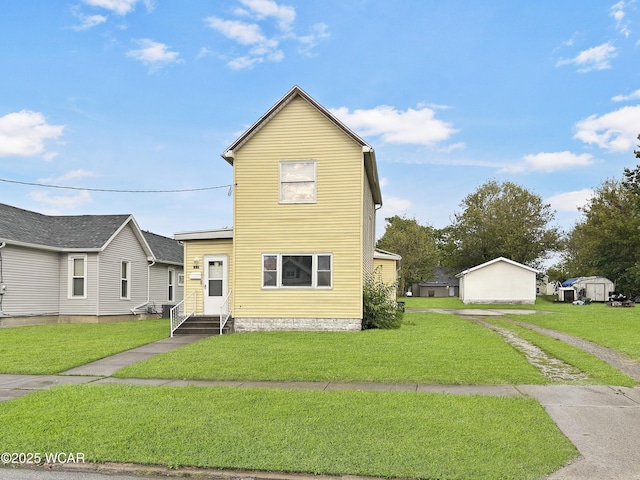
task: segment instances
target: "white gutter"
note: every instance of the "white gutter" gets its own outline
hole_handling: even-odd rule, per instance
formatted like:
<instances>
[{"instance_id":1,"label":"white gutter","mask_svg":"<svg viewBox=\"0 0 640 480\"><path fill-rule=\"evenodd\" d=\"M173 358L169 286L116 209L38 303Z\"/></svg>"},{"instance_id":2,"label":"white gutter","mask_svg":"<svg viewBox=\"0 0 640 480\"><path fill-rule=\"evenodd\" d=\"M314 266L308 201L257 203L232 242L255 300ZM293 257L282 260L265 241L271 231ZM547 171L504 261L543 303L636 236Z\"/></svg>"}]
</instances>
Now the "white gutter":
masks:
<instances>
[{"instance_id":1,"label":"white gutter","mask_svg":"<svg viewBox=\"0 0 640 480\"><path fill-rule=\"evenodd\" d=\"M151 278L150 268L157 262L154 260L152 260L152 263L148 264L147 285L147 301L131 309L130 311L135 315L137 310L142 307L148 305L150 301L150 276Z\"/></svg>"}]
</instances>

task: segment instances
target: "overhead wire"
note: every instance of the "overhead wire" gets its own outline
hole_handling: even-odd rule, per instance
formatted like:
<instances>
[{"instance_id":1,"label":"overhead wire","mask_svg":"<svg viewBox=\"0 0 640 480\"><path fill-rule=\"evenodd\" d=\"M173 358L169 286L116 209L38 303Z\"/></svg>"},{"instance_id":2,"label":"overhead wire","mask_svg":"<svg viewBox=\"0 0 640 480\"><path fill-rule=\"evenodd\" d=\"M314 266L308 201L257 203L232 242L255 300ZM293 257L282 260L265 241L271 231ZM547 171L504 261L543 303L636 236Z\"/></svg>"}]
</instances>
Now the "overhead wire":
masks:
<instances>
[{"instance_id":1,"label":"overhead wire","mask_svg":"<svg viewBox=\"0 0 640 480\"><path fill-rule=\"evenodd\" d=\"M26 182L0 178L0 182L49 188L90 191L97 192L120 193L177 193L192 192L227 188L232 189L234 185L230 184L217 186L201 187L197 188L177 189L147 190L110 189L100 188L78 187L56 185L31 182Z\"/></svg>"}]
</instances>

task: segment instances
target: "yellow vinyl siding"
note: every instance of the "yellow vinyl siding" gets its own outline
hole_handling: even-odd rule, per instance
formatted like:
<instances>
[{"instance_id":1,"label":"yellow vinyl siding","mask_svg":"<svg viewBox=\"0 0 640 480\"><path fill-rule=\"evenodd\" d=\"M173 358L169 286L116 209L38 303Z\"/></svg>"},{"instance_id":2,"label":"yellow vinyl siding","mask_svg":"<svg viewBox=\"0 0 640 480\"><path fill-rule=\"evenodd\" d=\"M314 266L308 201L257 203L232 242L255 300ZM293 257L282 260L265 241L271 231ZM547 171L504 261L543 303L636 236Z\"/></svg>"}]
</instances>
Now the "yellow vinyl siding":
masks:
<instances>
[{"instance_id":1,"label":"yellow vinyl siding","mask_svg":"<svg viewBox=\"0 0 640 480\"><path fill-rule=\"evenodd\" d=\"M382 281L387 284L392 284L396 282L397 278L397 271L396 269L397 263L395 260L387 259L379 259L377 258L373 260L374 273L379 274Z\"/></svg>"},{"instance_id":2,"label":"yellow vinyl siding","mask_svg":"<svg viewBox=\"0 0 640 480\"><path fill-rule=\"evenodd\" d=\"M362 253L363 257L363 277L372 273L374 266L373 262L375 247L375 207L371 190L367 176L363 168L362 177L363 189L364 193L363 198L363 249Z\"/></svg>"},{"instance_id":3,"label":"yellow vinyl siding","mask_svg":"<svg viewBox=\"0 0 640 480\"><path fill-rule=\"evenodd\" d=\"M197 300L197 310L196 314L203 314L203 306L204 292L203 285L205 272L204 271L204 259L205 255L228 255L229 290L233 290L233 239L212 239L210 240L189 240L184 242L184 293L185 297L194 290L196 290ZM191 272L200 272L201 279L191 279ZM194 269L195 264L194 260L195 256L199 259L198 268Z\"/></svg>"},{"instance_id":4,"label":"yellow vinyl siding","mask_svg":"<svg viewBox=\"0 0 640 480\"><path fill-rule=\"evenodd\" d=\"M235 262L234 317L280 318L284 317L362 318L363 194L362 189L363 167L362 147L303 99L296 96L235 152L234 165L235 188L234 203L234 256ZM332 289L262 289L262 257L264 253L292 254L329 253L333 255ZM280 204L279 199L279 165L282 160L316 160L316 202L303 204Z\"/></svg>"}]
</instances>

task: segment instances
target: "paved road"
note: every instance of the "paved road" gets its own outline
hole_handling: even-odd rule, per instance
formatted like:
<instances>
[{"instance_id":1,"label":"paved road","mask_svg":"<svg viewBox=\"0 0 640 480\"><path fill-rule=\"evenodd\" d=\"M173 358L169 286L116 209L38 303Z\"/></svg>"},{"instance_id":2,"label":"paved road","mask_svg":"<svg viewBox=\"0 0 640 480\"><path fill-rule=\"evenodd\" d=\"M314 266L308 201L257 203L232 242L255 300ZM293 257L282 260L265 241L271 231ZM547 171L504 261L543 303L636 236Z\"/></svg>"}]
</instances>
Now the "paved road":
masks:
<instances>
[{"instance_id":1,"label":"paved road","mask_svg":"<svg viewBox=\"0 0 640 480\"><path fill-rule=\"evenodd\" d=\"M8 480L140 480L146 478L152 478L157 480L157 476L152 477L135 475L115 475L86 472L58 471L54 471L46 469L7 468L0 468L0 478Z\"/></svg>"}]
</instances>

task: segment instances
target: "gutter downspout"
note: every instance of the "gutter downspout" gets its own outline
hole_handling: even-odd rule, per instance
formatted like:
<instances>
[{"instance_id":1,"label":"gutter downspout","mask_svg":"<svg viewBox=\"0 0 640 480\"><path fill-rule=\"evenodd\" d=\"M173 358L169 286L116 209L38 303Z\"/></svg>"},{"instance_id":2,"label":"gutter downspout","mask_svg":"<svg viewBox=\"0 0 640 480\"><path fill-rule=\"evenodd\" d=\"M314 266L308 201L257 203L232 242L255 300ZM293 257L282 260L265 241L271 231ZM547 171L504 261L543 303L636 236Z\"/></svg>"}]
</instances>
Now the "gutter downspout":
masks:
<instances>
[{"instance_id":1,"label":"gutter downspout","mask_svg":"<svg viewBox=\"0 0 640 480\"><path fill-rule=\"evenodd\" d=\"M153 259L149 265L148 263L147 284L147 301L131 309L130 311L135 315L137 310L142 307L148 305L150 301L150 277L151 279L150 268L157 262Z\"/></svg>"},{"instance_id":2,"label":"gutter downspout","mask_svg":"<svg viewBox=\"0 0 640 480\"><path fill-rule=\"evenodd\" d=\"M6 288L6 286L4 283L3 279L2 260L2 255L0 251L0 318L4 316L3 303L3 296L5 292ZM2 242L0 245L0 249L4 248L6 246L6 242Z\"/></svg>"}]
</instances>

